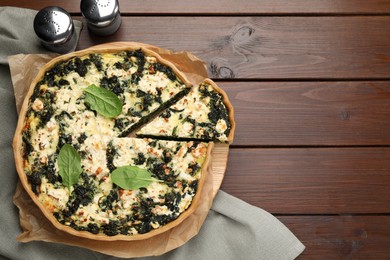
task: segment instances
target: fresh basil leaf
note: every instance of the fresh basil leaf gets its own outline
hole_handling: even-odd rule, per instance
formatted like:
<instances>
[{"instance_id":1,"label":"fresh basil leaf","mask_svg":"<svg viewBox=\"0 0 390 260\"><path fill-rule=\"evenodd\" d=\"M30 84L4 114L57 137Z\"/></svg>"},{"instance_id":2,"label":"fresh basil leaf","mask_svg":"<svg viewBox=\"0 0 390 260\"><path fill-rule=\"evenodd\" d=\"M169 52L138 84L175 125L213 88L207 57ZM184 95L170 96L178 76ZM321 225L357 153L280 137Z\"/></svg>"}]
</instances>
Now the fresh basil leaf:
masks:
<instances>
[{"instance_id":1,"label":"fresh basil leaf","mask_svg":"<svg viewBox=\"0 0 390 260\"><path fill-rule=\"evenodd\" d=\"M122 188L128 190L133 190L138 189L142 187L147 187L150 183L155 182L162 182L164 181L153 178L148 170L144 169L134 166L122 166L114 170L111 174L111 178L113 183Z\"/></svg>"},{"instance_id":2,"label":"fresh basil leaf","mask_svg":"<svg viewBox=\"0 0 390 260\"><path fill-rule=\"evenodd\" d=\"M85 102L89 104L93 110L102 115L109 118L115 117L119 115L122 111L122 103L116 94L111 91L101 87L98 87L93 84L84 89L85 93L86 91Z\"/></svg>"},{"instance_id":3,"label":"fresh basil leaf","mask_svg":"<svg viewBox=\"0 0 390 260\"><path fill-rule=\"evenodd\" d=\"M59 175L61 176L63 184L70 190L71 186L72 186L78 182L78 178L82 171L81 164L81 158L76 149L69 144L64 144L59 152L58 159Z\"/></svg>"}]
</instances>

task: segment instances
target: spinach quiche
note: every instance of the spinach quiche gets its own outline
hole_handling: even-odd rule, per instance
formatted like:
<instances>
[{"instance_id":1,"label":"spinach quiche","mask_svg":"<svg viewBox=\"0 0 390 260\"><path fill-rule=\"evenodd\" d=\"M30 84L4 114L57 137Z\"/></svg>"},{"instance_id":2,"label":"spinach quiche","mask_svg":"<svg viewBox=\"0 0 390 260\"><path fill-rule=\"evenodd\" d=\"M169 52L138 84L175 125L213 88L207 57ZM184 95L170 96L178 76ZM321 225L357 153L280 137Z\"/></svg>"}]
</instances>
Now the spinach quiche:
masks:
<instances>
[{"instance_id":1,"label":"spinach quiche","mask_svg":"<svg viewBox=\"0 0 390 260\"><path fill-rule=\"evenodd\" d=\"M229 142L231 131L231 124L229 120L229 115L228 110L224 102L226 98L225 92L216 86L216 84L210 80L206 81L192 88L188 94L166 110L159 116L139 130L136 135L143 136L163 137L165 136L186 139L194 139L215 141L224 142Z\"/></svg>"},{"instance_id":2,"label":"spinach quiche","mask_svg":"<svg viewBox=\"0 0 390 260\"><path fill-rule=\"evenodd\" d=\"M148 49L127 47L111 49L79 51L56 58L43 67L31 85L21 110L13 144L17 170L23 187L44 214L56 228L77 236L100 240L134 240L145 239L161 233L179 224L195 210L207 174L211 153L214 142L232 143L234 129L233 110L225 93L210 80L193 87L183 74L171 63ZM187 127L187 121L193 125Z\"/></svg>"}]
</instances>

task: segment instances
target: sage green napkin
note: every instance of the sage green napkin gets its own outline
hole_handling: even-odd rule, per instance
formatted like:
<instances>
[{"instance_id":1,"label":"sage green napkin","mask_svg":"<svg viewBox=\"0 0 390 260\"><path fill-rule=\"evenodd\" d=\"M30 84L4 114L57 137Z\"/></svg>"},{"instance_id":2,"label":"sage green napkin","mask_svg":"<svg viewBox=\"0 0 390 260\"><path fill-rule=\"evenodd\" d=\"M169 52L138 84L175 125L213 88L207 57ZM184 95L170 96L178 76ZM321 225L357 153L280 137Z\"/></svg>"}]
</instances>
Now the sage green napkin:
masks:
<instances>
[{"instance_id":1,"label":"sage green napkin","mask_svg":"<svg viewBox=\"0 0 390 260\"><path fill-rule=\"evenodd\" d=\"M17 174L15 169L12 148L12 140L17 120L17 116L14 96L7 59L7 56L22 53L49 53L40 44L34 33L32 26L36 11L10 7L0 7L0 131L0 161L3 184L0 190L0 258L21 259L113 259L113 257L85 249L59 244L37 241L26 243L18 243L15 238L22 232L20 227L17 208L13 205L12 200L17 182ZM147 257L143 259L244 259L294 259L304 250L304 246L283 224L270 214L259 208L250 205L219 190L205 222L198 235L181 247L158 257ZM75 20L75 25L78 35L82 26L81 22Z\"/></svg>"}]
</instances>

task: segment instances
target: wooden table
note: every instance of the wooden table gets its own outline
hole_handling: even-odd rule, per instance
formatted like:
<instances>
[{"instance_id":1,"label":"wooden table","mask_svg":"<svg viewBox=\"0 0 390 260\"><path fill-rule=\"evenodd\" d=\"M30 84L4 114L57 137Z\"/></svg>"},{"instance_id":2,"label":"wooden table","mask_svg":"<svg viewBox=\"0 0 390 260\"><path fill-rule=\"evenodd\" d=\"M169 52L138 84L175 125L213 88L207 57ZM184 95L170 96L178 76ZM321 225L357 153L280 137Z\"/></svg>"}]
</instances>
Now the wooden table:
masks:
<instances>
[{"instance_id":1,"label":"wooden table","mask_svg":"<svg viewBox=\"0 0 390 260\"><path fill-rule=\"evenodd\" d=\"M82 32L78 49L112 41L135 41L148 43L176 51L187 50L206 61L210 75L228 94L236 110L237 129L222 190L270 212L279 218L308 247L298 259L343 259L390 259L390 0L301 0L297 1L279 0L199 0L195 1L160 0L120 1L123 20L120 30L113 36L101 38L90 34L86 28ZM55 4L51 1L26 1L4 0L0 4L38 9ZM77 19L81 19L78 1L63 1L55 3L69 11Z\"/></svg>"}]
</instances>

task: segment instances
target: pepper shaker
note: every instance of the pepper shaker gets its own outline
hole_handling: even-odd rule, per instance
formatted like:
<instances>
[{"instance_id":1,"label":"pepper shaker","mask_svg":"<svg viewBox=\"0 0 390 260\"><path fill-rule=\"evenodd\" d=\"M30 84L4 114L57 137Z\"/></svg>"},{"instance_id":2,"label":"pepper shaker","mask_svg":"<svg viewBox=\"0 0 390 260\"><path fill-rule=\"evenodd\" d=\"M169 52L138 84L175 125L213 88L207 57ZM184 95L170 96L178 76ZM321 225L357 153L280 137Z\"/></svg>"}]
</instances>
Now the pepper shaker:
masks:
<instances>
[{"instance_id":1,"label":"pepper shaker","mask_svg":"<svg viewBox=\"0 0 390 260\"><path fill-rule=\"evenodd\" d=\"M88 29L93 33L100 36L106 36L115 33L119 28L121 24L121 18L119 10L119 5L118 0L82 0L80 4L80 8L83 15L87 22Z\"/></svg>"},{"instance_id":2,"label":"pepper shaker","mask_svg":"<svg viewBox=\"0 0 390 260\"><path fill-rule=\"evenodd\" d=\"M49 6L39 11L35 17L34 22L34 30L36 34L40 39L42 44L49 50L59 53L63 54L74 50L77 44L77 38L76 33L73 22L68 12L62 8L54 6Z\"/></svg>"}]
</instances>

